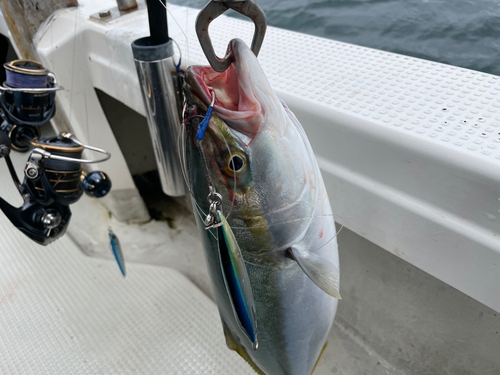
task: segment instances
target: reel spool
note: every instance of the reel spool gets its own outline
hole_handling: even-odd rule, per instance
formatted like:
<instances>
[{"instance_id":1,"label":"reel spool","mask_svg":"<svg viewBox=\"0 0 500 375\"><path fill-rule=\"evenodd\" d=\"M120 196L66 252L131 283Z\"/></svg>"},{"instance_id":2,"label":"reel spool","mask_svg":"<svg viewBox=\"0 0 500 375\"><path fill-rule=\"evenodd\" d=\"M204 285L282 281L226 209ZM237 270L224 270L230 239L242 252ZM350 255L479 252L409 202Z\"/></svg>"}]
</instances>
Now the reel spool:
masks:
<instances>
[{"instance_id":1,"label":"reel spool","mask_svg":"<svg viewBox=\"0 0 500 375\"><path fill-rule=\"evenodd\" d=\"M50 159L44 160L39 160L39 152L33 151L29 158L25 168L26 183L30 190L31 195L38 201L43 204L56 199L60 202L68 205L77 201L83 193L83 190L80 183L82 172L81 164L73 162ZM57 137L45 138L32 140L31 144L35 149L39 149L50 153L55 156L61 156L73 159L80 159L85 148L69 139L59 136Z\"/></svg>"},{"instance_id":2,"label":"reel spool","mask_svg":"<svg viewBox=\"0 0 500 375\"><path fill-rule=\"evenodd\" d=\"M7 134L10 141L10 146L17 151L25 152L30 149L29 140L39 136L38 127L50 120L55 114L55 92L63 88L57 84L55 76L36 61L28 60L16 60L4 64L6 75L6 81L0 87L0 114L4 120L0 126L0 130Z\"/></svg>"},{"instance_id":3,"label":"reel spool","mask_svg":"<svg viewBox=\"0 0 500 375\"><path fill-rule=\"evenodd\" d=\"M71 215L69 205L78 201L84 192L93 197L101 197L107 194L111 188L111 182L108 176L103 172L97 171L85 175L82 169L82 164L97 163L108 160L111 156L107 151L83 144L70 133L62 133L57 136L32 140L31 144L33 148L26 164L24 172L25 177L22 185L19 181L9 156L8 148L4 146L0 151L0 157L4 156L13 180L24 200L24 204L19 209L12 206L0 197L0 208L17 228L37 243L46 245L63 235L67 228ZM97 160L82 159L82 153L86 149L106 155L102 158Z\"/></svg>"}]
</instances>

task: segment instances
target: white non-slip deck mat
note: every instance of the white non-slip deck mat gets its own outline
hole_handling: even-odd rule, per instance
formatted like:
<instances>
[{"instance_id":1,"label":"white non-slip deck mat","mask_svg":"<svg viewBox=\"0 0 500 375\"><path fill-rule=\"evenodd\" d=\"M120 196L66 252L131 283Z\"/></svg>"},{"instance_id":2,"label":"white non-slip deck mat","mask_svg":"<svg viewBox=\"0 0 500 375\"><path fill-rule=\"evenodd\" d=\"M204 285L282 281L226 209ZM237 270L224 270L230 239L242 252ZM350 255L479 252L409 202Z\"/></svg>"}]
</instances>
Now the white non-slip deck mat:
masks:
<instances>
[{"instance_id":1,"label":"white non-slip deck mat","mask_svg":"<svg viewBox=\"0 0 500 375\"><path fill-rule=\"evenodd\" d=\"M127 263L127 278L122 278L116 262L86 257L67 235L46 248L33 243L21 233L0 212L0 374L214 374L255 374L244 360L226 347L216 305L182 274L167 268ZM4 161L0 159L0 195L19 204L19 199L13 200L16 194ZM25 159L26 155L16 155L16 159Z\"/></svg>"}]
</instances>

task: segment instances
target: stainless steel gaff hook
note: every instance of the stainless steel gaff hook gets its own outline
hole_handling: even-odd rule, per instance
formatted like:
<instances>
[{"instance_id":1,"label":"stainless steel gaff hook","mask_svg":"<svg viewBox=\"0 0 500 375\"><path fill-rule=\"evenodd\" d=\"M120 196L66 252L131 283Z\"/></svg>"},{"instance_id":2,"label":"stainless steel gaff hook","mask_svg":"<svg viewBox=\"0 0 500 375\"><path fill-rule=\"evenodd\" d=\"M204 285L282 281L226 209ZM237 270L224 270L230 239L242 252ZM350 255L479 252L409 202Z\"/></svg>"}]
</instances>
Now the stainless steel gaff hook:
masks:
<instances>
[{"instance_id":1,"label":"stainless steel gaff hook","mask_svg":"<svg viewBox=\"0 0 500 375\"><path fill-rule=\"evenodd\" d=\"M241 14L246 16L252 20L255 26L255 30L252 42L251 49L257 57L263 42L267 26L266 16L260 7L252 0L236 0L230 1L212 0L204 7L198 15L196 22L196 32L202 48L206 57L213 69L219 72L224 72L230 65L233 61L233 57L230 50L227 51L225 57L221 59L216 55L208 32L209 24L216 18L221 15L229 9L232 9Z\"/></svg>"}]
</instances>

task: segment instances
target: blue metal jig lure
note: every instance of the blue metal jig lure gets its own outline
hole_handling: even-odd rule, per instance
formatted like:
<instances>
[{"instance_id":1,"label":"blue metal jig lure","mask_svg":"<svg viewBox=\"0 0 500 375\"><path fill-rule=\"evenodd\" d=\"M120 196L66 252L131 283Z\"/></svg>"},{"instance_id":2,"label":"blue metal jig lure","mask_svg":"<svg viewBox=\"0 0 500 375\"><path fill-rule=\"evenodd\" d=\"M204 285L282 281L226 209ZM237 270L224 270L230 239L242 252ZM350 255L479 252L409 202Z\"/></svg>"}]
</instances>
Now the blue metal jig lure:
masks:
<instances>
[{"instance_id":1,"label":"blue metal jig lure","mask_svg":"<svg viewBox=\"0 0 500 375\"><path fill-rule=\"evenodd\" d=\"M125 277L126 275L125 262L122 251L120 243L117 236L114 233L111 228L108 228L109 234L110 243L110 247L117 262L120 270L123 276Z\"/></svg>"}]
</instances>

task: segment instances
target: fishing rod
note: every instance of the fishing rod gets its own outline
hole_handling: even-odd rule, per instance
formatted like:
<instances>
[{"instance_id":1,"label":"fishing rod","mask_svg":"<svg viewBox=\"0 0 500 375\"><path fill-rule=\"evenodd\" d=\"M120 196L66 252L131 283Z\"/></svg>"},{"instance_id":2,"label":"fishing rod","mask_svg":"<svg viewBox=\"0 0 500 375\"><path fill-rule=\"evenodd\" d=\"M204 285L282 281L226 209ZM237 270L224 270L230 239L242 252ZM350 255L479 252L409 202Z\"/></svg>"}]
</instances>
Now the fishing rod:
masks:
<instances>
[{"instance_id":1,"label":"fishing rod","mask_svg":"<svg viewBox=\"0 0 500 375\"><path fill-rule=\"evenodd\" d=\"M7 79L0 88L0 158L5 159L12 180L23 200L21 207L16 208L0 197L0 208L10 221L22 232L32 240L42 245L46 245L61 237L68 227L71 215L70 205L78 201L85 192L88 196L98 198L105 196L111 190L111 181L103 171L85 173L82 168L82 164L99 163L107 160L112 156L107 151L83 144L71 133L63 132L56 136L41 137L40 127L51 119L56 111L55 96L57 91L64 88L57 83L55 75L47 70L38 62L30 60L16 60L4 64ZM20 152L30 152L24 170L24 178L21 184L10 156L12 150ZM82 154L85 149L104 154L100 159L83 159Z\"/></svg>"}]
</instances>

